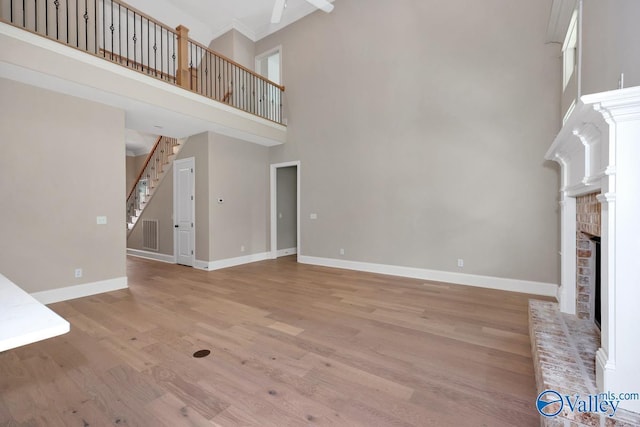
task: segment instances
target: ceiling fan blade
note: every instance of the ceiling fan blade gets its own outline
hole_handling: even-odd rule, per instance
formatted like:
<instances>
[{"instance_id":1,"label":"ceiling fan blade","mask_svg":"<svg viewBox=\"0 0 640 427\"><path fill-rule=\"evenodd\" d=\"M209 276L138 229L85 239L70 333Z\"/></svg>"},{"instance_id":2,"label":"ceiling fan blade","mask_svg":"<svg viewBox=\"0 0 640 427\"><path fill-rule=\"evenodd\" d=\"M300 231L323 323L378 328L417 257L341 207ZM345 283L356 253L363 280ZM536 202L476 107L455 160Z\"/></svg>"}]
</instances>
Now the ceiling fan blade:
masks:
<instances>
[{"instance_id":1,"label":"ceiling fan blade","mask_svg":"<svg viewBox=\"0 0 640 427\"><path fill-rule=\"evenodd\" d=\"M280 23L284 11L286 0L275 0L274 6L271 19L271 23L276 24Z\"/></svg>"},{"instance_id":2,"label":"ceiling fan blade","mask_svg":"<svg viewBox=\"0 0 640 427\"><path fill-rule=\"evenodd\" d=\"M334 8L333 4L326 0L305 0L309 3L313 5L317 8L322 10L327 13L330 13Z\"/></svg>"}]
</instances>

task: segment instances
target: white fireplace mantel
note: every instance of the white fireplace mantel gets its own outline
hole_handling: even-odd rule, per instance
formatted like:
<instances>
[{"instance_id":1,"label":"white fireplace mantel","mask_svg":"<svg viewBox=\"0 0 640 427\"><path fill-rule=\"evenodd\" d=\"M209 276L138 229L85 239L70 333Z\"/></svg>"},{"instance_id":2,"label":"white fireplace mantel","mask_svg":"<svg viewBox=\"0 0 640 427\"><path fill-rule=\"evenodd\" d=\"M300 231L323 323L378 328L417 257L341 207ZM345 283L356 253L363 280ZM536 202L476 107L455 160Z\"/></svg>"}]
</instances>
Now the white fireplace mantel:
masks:
<instances>
[{"instance_id":1,"label":"white fireplace mantel","mask_svg":"<svg viewBox=\"0 0 640 427\"><path fill-rule=\"evenodd\" d=\"M561 285L558 294L561 311L575 315L576 307L576 196L600 191L601 215L601 273L602 293L601 346L596 355L596 376L599 392L611 391L617 393L640 392L640 87L624 89L583 96L557 136L544 158L558 162L561 166L560 204L561 208ZM640 413L640 400L622 402L620 407Z\"/></svg>"}]
</instances>

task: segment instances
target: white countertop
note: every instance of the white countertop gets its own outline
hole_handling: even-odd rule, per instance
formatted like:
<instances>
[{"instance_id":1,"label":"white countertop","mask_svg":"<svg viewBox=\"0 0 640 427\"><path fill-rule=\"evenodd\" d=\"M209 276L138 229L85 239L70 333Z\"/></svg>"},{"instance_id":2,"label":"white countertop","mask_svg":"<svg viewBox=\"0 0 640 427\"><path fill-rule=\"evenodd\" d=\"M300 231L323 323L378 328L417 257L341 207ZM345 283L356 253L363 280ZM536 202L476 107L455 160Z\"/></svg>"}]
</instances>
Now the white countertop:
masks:
<instances>
[{"instance_id":1,"label":"white countertop","mask_svg":"<svg viewBox=\"0 0 640 427\"><path fill-rule=\"evenodd\" d=\"M31 296L0 273L0 352L70 332L70 323L61 317Z\"/></svg>"}]
</instances>

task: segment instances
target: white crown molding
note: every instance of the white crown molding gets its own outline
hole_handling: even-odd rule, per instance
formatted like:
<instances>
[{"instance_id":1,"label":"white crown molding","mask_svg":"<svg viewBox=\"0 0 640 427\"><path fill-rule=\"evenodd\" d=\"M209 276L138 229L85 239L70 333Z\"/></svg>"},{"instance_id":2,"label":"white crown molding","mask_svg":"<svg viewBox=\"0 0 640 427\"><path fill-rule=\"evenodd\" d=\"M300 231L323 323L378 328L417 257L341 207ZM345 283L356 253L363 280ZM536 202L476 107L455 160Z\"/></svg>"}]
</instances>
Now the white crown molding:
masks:
<instances>
[{"instance_id":1,"label":"white crown molding","mask_svg":"<svg viewBox=\"0 0 640 427\"><path fill-rule=\"evenodd\" d=\"M170 255L159 253L142 250L127 248L127 255L164 262L174 264L176 263L175 257L172 255Z\"/></svg>"},{"instance_id":2,"label":"white crown molding","mask_svg":"<svg viewBox=\"0 0 640 427\"><path fill-rule=\"evenodd\" d=\"M100 281L65 287L43 291L33 293L30 295L43 304L49 304L79 298L128 288L128 280L126 276L117 278Z\"/></svg>"},{"instance_id":3,"label":"white crown molding","mask_svg":"<svg viewBox=\"0 0 640 427\"><path fill-rule=\"evenodd\" d=\"M305 264L359 271L395 276L439 282L515 292L556 297L558 290L558 284L477 275L459 273L400 266L369 263L307 256L299 256L299 262Z\"/></svg>"},{"instance_id":4,"label":"white crown molding","mask_svg":"<svg viewBox=\"0 0 640 427\"><path fill-rule=\"evenodd\" d=\"M220 28L213 33L213 36L209 43L209 44L213 41L230 31L235 30L237 31L255 43L259 40L256 36L255 32L248 26L244 24L236 19L235 18L232 22Z\"/></svg>"}]
</instances>

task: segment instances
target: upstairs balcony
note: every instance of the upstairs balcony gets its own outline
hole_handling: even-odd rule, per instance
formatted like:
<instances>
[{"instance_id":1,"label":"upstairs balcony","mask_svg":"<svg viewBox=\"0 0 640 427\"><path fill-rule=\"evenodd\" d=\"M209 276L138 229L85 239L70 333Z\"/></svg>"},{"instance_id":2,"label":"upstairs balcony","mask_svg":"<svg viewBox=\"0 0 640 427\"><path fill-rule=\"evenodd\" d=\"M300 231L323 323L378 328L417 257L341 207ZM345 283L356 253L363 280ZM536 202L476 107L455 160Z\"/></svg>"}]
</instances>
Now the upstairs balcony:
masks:
<instances>
[{"instance_id":1,"label":"upstairs balcony","mask_svg":"<svg viewBox=\"0 0 640 427\"><path fill-rule=\"evenodd\" d=\"M0 0L0 77L6 78L125 109L127 128L179 138L206 131L212 131L267 146L282 144L286 139L283 111L284 88L189 38L188 29L181 25L174 29L122 2L113 0Z\"/></svg>"}]
</instances>

